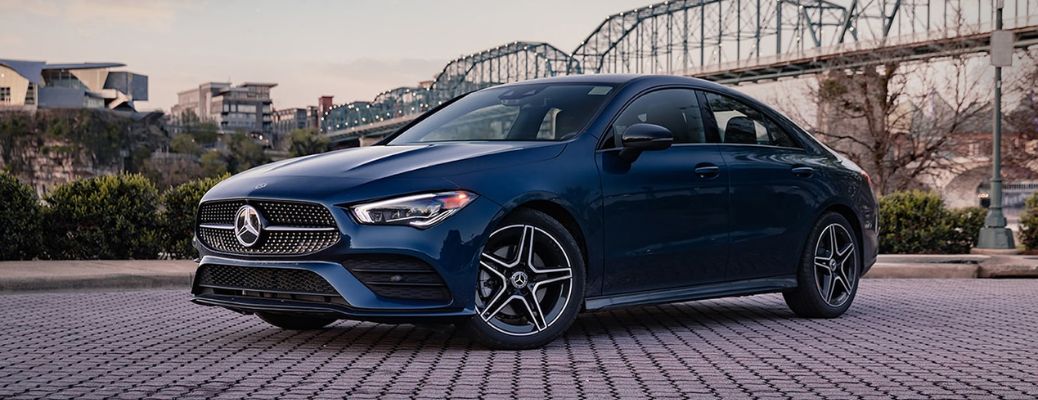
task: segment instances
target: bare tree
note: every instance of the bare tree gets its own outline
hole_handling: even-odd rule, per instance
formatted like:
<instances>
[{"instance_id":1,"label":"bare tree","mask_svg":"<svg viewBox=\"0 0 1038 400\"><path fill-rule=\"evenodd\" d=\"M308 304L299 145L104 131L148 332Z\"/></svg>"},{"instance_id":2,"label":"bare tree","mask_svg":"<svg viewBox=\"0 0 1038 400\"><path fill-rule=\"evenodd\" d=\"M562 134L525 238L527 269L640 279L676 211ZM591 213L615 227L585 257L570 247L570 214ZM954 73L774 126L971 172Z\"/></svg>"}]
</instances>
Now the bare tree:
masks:
<instances>
[{"instance_id":1,"label":"bare tree","mask_svg":"<svg viewBox=\"0 0 1038 400\"><path fill-rule=\"evenodd\" d=\"M1018 65L1013 72L1008 87L1010 93L1018 95L1019 101L1017 105L1005 115L1006 129L1006 144L1003 154L1007 163L1034 168L1038 168L1038 49L1032 49L1023 54Z\"/></svg>"},{"instance_id":2,"label":"bare tree","mask_svg":"<svg viewBox=\"0 0 1038 400\"><path fill-rule=\"evenodd\" d=\"M832 70L818 78L817 86L810 89L819 105L814 131L823 141L845 154L871 174L876 193L883 194L920 186L924 176L955 167L953 147L965 127L980 116L987 106L979 74L970 74L967 58L954 58L940 65L891 63L854 70Z\"/></svg>"}]
</instances>

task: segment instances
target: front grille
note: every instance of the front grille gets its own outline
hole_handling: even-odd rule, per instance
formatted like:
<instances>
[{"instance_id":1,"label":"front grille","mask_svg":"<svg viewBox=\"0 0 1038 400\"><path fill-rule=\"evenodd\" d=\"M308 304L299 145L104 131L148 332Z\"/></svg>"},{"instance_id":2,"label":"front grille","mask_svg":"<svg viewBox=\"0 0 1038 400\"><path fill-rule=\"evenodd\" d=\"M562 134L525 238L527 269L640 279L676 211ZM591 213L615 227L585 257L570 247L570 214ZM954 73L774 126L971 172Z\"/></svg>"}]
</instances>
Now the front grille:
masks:
<instances>
[{"instance_id":1,"label":"front grille","mask_svg":"<svg viewBox=\"0 0 1038 400\"><path fill-rule=\"evenodd\" d=\"M235 237L233 230L202 227L198 228L198 238L208 247L222 252L253 255L294 255L311 253L328 248L338 242L340 234L336 231L318 232L266 232L266 237L259 245L252 247L246 247L240 244Z\"/></svg>"},{"instance_id":2,"label":"front grille","mask_svg":"<svg viewBox=\"0 0 1038 400\"><path fill-rule=\"evenodd\" d=\"M208 264L199 267L195 293L296 301L306 303L348 305L345 301L327 281L315 272L306 270L279 268L229 266L225 265Z\"/></svg>"},{"instance_id":3,"label":"front grille","mask_svg":"<svg viewBox=\"0 0 1038 400\"><path fill-rule=\"evenodd\" d=\"M208 202L201 205L198 210L199 220L200 223L219 223L232 224L236 213L239 208L245 204L245 200L235 200L233 201L228 201Z\"/></svg>"},{"instance_id":4,"label":"front grille","mask_svg":"<svg viewBox=\"0 0 1038 400\"><path fill-rule=\"evenodd\" d=\"M324 295L338 295L338 293L326 280L316 273L308 270L280 268L251 267L208 264L200 267L198 271L198 286L226 289L253 290L271 292Z\"/></svg>"},{"instance_id":5,"label":"front grille","mask_svg":"<svg viewBox=\"0 0 1038 400\"><path fill-rule=\"evenodd\" d=\"M403 256L379 255L368 255L366 256L354 256L343 261L343 265L367 287L379 296L397 299L420 300L450 300L450 295L440 275L429 265L415 258Z\"/></svg>"},{"instance_id":6,"label":"front grille","mask_svg":"<svg viewBox=\"0 0 1038 400\"><path fill-rule=\"evenodd\" d=\"M196 229L197 237L206 247L219 252L248 255L298 255L312 253L329 248L341 239L334 218L329 210L321 204L262 200L228 200L208 202L201 205L198 212L200 225ZM260 241L252 247L246 247L237 241L233 228L235 214L245 203L254 206L266 220L267 226Z\"/></svg>"},{"instance_id":7,"label":"front grille","mask_svg":"<svg viewBox=\"0 0 1038 400\"><path fill-rule=\"evenodd\" d=\"M318 204L262 201L257 201L256 205L272 225L289 226L318 227L336 227L335 221L331 214L326 207Z\"/></svg>"}]
</instances>

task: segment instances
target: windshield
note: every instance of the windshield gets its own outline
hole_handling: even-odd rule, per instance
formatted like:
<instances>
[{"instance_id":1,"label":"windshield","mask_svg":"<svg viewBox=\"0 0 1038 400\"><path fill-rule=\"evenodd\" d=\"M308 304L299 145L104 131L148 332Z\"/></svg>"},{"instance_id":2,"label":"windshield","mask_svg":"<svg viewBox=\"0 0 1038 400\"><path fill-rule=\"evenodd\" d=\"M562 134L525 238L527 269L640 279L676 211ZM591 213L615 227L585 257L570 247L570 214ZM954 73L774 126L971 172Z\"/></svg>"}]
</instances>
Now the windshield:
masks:
<instances>
[{"instance_id":1,"label":"windshield","mask_svg":"<svg viewBox=\"0 0 1038 400\"><path fill-rule=\"evenodd\" d=\"M613 90L613 86L597 84L530 84L517 86L492 88L472 93L452 103L412 126L387 144L405 144L453 141L559 141L568 139L580 132Z\"/></svg>"}]
</instances>

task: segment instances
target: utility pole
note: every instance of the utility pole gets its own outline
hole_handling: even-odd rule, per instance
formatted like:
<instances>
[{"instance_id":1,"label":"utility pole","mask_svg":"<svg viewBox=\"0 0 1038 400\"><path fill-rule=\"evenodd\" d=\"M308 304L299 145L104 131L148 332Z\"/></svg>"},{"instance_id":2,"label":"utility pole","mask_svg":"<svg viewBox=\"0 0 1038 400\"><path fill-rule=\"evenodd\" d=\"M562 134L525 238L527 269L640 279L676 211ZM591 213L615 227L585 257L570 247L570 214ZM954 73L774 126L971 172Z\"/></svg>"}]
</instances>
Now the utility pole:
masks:
<instances>
[{"instance_id":1,"label":"utility pole","mask_svg":"<svg viewBox=\"0 0 1038 400\"><path fill-rule=\"evenodd\" d=\"M978 252L991 252L991 250L1006 252L1015 252L1015 247L1011 230L1006 227L1006 221L1003 210L1001 159L1001 143L1002 113L1001 108L1002 76L1002 67L1011 67L1013 52L1013 32L1003 31L1003 12L1004 0L995 0L995 29L992 33L991 40L991 63L995 68L994 79L993 130L993 144L992 171L990 205L984 226L981 230L977 245Z\"/></svg>"}]
</instances>

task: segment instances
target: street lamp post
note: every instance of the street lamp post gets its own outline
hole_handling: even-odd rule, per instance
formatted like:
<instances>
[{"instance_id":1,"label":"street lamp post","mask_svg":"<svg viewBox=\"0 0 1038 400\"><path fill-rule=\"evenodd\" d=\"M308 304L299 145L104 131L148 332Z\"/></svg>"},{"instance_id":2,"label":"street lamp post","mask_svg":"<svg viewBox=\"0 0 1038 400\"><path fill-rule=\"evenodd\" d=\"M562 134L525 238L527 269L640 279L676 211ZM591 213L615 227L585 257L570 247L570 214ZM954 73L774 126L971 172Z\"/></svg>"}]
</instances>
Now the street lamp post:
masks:
<instances>
[{"instance_id":1,"label":"street lamp post","mask_svg":"<svg viewBox=\"0 0 1038 400\"><path fill-rule=\"evenodd\" d=\"M995 68L993 118L993 149L990 205L983 229L982 227L976 248L983 250L1006 250L1013 251L1015 247L1011 230L1006 227L1006 219L1003 213L1002 180L1001 165L1001 143L1002 113L1001 109L1002 73L1002 67L1011 66L1012 60L1013 38L1011 32L1003 31L1003 6L1004 0L995 0L995 29L992 33L991 40L991 58L992 64Z\"/></svg>"}]
</instances>

